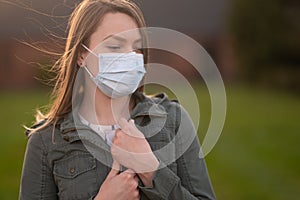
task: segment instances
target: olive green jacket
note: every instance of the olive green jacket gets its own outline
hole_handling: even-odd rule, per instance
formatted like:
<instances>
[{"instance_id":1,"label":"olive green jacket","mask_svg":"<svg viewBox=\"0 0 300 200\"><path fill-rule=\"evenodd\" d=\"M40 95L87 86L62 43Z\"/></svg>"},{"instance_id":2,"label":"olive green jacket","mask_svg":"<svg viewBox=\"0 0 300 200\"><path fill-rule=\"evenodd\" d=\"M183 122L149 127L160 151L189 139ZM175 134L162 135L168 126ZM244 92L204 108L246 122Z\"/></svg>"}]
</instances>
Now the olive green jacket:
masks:
<instances>
[{"instance_id":1,"label":"olive green jacket","mask_svg":"<svg viewBox=\"0 0 300 200\"><path fill-rule=\"evenodd\" d=\"M49 126L36 132L29 136L24 159L21 180L19 198L21 200L33 200L37 199L48 200L94 199L110 170L113 159L110 152L110 148L104 140L92 130L81 123L75 111L67 115L55 127ZM135 107L131 113L131 118L134 119L137 127L145 136L160 163L158 170L155 173L153 179L153 187L146 187L139 181L140 200L163 200L170 199L175 200L192 199L211 200L215 198L195 130L191 121L187 113L178 103L168 100L167 96L162 94L149 98L140 93Z\"/></svg>"}]
</instances>

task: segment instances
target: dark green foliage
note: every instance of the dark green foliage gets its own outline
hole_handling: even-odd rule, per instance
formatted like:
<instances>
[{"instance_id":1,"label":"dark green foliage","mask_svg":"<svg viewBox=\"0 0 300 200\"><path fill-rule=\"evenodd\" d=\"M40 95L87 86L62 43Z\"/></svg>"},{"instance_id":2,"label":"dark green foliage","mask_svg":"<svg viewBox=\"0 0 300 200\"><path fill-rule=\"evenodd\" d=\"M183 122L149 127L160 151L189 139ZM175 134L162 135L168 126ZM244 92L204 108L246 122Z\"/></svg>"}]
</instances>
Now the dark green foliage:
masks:
<instances>
[{"instance_id":1,"label":"dark green foliage","mask_svg":"<svg viewBox=\"0 0 300 200\"><path fill-rule=\"evenodd\" d=\"M294 0L266 0L262 1L258 0L233 0L233 9L231 17L231 30L235 39L235 46L238 57L239 63L243 70L245 77L251 80L262 80L281 83L283 84L287 82L294 84L295 81L300 84L296 79L300 79L300 1Z\"/></svg>"}]
</instances>

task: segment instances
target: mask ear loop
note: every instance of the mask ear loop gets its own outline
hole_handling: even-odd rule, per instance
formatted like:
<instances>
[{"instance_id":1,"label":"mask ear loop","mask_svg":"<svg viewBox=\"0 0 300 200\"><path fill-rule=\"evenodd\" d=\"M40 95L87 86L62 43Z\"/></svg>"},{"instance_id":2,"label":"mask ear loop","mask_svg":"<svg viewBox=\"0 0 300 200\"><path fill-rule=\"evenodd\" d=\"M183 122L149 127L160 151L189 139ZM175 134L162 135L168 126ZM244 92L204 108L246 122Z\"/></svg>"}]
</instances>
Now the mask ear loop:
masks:
<instances>
[{"instance_id":1,"label":"mask ear loop","mask_svg":"<svg viewBox=\"0 0 300 200\"><path fill-rule=\"evenodd\" d=\"M82 66L86 71L91 78L94 79L94 77L90 71L88 70L86 66Z\"/></svg>"},{"instance_id":2,"label":"mask ear loop","mask_svg":"<svg viewBox=\"0 0 300 200\"><path fill-rule=\"evenodd\" d=\"M92 79L93 80L94 80L94 76L92 74L88 69L86 65L84 65L80 67L83 67L85 69L88 74ZM81 44L84 48L92 54L96 56L97 57L98 57L95 53L83 44Z\"/></svg>"},{"instance_id":3,"label":"mask ear loop","mask_svg":"<svg viewBox=\"0 0 300 200\"><path fill-rule=\"evenodd\" d=\"M81 44L84 48L92 54L96 56L97 57L98 57L95 53L83 44Z\"/></svg>"}]
</instances>

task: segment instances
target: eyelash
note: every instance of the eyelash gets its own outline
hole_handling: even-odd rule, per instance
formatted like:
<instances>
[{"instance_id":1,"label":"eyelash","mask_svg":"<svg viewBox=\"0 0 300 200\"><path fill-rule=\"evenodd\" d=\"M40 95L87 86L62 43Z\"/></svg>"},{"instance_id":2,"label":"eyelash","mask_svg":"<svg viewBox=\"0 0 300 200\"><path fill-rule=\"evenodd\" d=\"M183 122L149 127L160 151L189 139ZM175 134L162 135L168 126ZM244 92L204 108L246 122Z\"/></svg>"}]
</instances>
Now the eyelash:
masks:
<instances>
[{"instance_id":1,"label":"eyelash","mask_svg":"<svg viewBox=\"0 0 300 200\"><path fill-rule=\"evenodd\" d=\"M115 45L116 46L110 45L112 46L105 46L112 51L116 51L121 49L123 47L119 46ZM137 47L139 48L134 48L135 51L143 52L142 51L143 48L142 47Z\"/></svg>"},{"instance_id":2,"label":"eyelash","mask_svg":"<svg viewBox=\"0 0 300 200\"><path fill-rule=\"evenodd\" d=\"M118 46L108 46L106 47L112 50L118 50L122 47Z\"/></svg>"}]
</instances>

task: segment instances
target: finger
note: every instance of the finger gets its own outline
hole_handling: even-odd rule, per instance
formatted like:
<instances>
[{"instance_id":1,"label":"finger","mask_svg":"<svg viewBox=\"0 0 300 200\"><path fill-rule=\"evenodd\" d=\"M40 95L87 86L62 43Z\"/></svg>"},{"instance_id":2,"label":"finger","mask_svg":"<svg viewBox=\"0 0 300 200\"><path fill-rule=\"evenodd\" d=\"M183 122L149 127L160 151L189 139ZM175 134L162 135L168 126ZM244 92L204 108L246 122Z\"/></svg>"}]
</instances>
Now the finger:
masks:
<instances>
[{"instance_id":1,"label":"finger","mask_svg":"<svg viewBox=\"0 0 300 200\"><path fill-rule=\"evenodd\" d=\"M117 175L118 175L118 174L120 170L120 165L115 159L112 164L112 167L110 172L107 177L107 178L111 178Z\"/></svg>"},{"instance_id":2,"label":"finger","mask_svg":"<svg viewBox=\"0 0 300 200\"><path fill-rule=\"evenodd\" d=\"M123 172L124 173L132 174L134 177L136 175L135 171L131 169L128 169Z\"/></svg>"},{"instance_id":3,"label":"finger","mask_svg":"<svg viewBox=\"0 0 300 200\"><path fill-rule=\"evenodd\" d=\"M139 180L139 177L136 175L134 178L134 179L138 184Z\"/></svg>"},{"instance_id":4,"label":"finger","mask_svg":"<svg viewBox=\"0 0 300 200\"><path fill-rule=\"evenodd\" d=\"M138 176L136 176L135 175L134 180L137 188L139 185L139 180Z\"/></svg>"},{"instance_id":5,"label":"finger","mask_svg":"<svg viewBox=\"0 0 300 200\"><path fill-rule=\"evenodd\" d=\"M128 169L124 171L119 174L119 177L121 177L125 180L123 181L131 181L136 175L134 171L130 169Z\"/></svg>"},{"instance_id":6,"label":"finger","mask_svg":"<svg viewBox=\"0 0 300 200\"><path fill-rule=\"evenodd\" d=\"M136 127L133 119L129 120L129 123L126 119L122 118L118 122L122 132L130 136L137 138L142 138L143 140L144 136Z\"/></svg>"},{"instance_id":7,"label":"finger","mask_svg":"<svg viewBox=\"0 0 300 200\"><path fill-rule=\"evenodd\" d=\"M137 189L133 194L133 200L139 200L140 198L139 192Z\"/></svg>"},{"instance_id":8,"label":"finger","mask_svg":"<svg viewBox=\"0 0 300 200\"><path fill-rule=\"evenodd\" d=\"M135 126L135 122L134 119L130 119L129 122L132 126Z\"/></svg>"},{"instance_id":9,"label":"finger","mask_svg":"<svg viewBox=\"0 0 300 200\"><path fill-rule=\"evenodd\" d=\"M115 133L115 135L112 141L112 143L117 145L117 141L116 143L117 140L118 142L119 138L122 138L122 134L123 134L122 130L118 129L117 129Z\"/></svg>"},{"instance_id":10,"label":"finger","mask_svg":"<svg viewBox=\"0 0 300 200\"><path fill-rule=\"evenodd\" d=\"M121 118L118 122L119 127L120 125L121 130L127 133L131 132L130 131L131 124L124 118Z\"/></svg>"}]
</instances>

